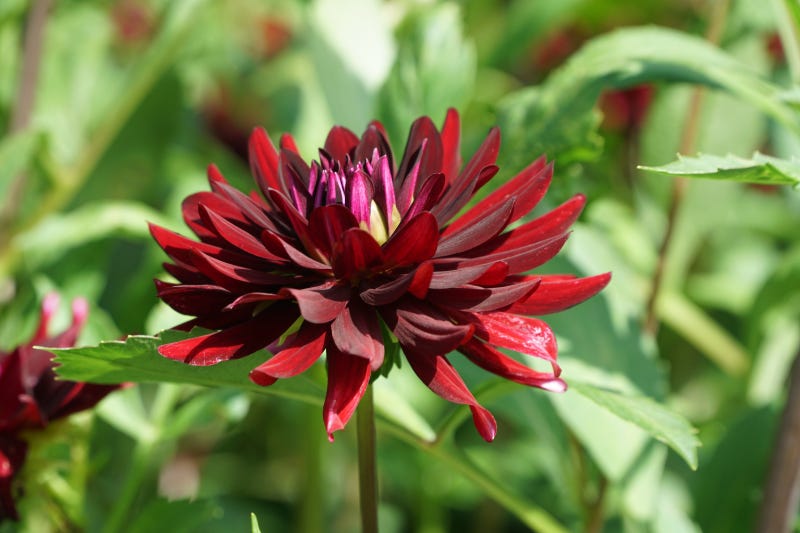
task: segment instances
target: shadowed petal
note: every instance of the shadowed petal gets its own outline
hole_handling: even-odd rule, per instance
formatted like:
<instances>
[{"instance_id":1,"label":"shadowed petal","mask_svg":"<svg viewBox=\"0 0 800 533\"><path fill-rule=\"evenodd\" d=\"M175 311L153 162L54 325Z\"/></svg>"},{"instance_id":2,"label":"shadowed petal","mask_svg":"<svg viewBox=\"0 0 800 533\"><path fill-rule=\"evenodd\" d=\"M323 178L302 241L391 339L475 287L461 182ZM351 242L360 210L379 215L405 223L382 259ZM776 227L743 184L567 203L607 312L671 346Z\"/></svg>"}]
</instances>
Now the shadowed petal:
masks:
<instances>
[{"instance_id":1,"label":"shadowed petal","mask_svg":"<svg viewBox=\"0 0 800 533\"><path fill-rule=\"evenodd\" d=\"M611 278L611 272L590 277L580 278L571 278L542 276L540 285L532 294L513 305L508 312L529 315L541 315L563 311L588 299L600 292L609 282Z\"/></svg>"},{"instance_id":2,"label":"shadowed petal","mask_svg":"<svg viewBox=\"0 0 800 533\"><path fill-rule=\"evenodd\" d=\"M536 387L553 392L563 392L568 388L565 382L552 373L535 371L529 367L518 362L495 349L476 339L473 339L458 349L463 353L474 363L480 367L499 376L524 385Z\"/></svg>"},{"instance_id":3,"label":"shadowed petal","mask_svg":"<svg viewBox=\"0 0 800 533\"><path fill-rule=\"evenodd\" d=\"M219 286L207 284L199 285L175 284L164 282L160 280L154 280L159 298L177 312L188 315L202 315L220 310L232 302L235 298L235 294Z\"/></svg>"},{"instance_id":4,"label":"shadowed petal","mask_svg":"<svg viewBox=\"0 0 800 533\"><path fill-rule=\"evenodd\" d=\"M441 257L458 254L476 247L496 236L507 226L514 209L515 201L513 197L507 199L505 203L490 210L484 211L480 217L475 217L470 225L465 226L457 231L449 233L447 236L443 236L436 251L436 257Z\"/></svg>"},{"instance_id":5,"label":"shadowed petal","mask_svg":"<svg viewBox=\"0 0 800 533\"><path fill-rule=\"evenodd\" d=\"M367 287L361 291L360 296L363 301L369 305L374 306L387 305L397 300L408 292L421 299L425 297L430 284L433 273L433 265L429 262L424 262L415 269L406 273L398 275L389 281L376 284L362 285Z\"/></svg>"},{"instance_id":6,"label":"shadowed petal","mask_svg":"<svg viewBox=\"0 0 800 533\"><path fill-rule=\"evenodd\" d=\"M263 313L247 322L229 327L221 331L162 345L158 349L159 353L168 358L197 366L207 366L248 355L268 345L281 335L297 319L297 312L292 310L292 306L278 302L268 313Z\"/></svg>"},{"instance_id":7,"label":"shadowed petal","mask_svg":"<svg viewBox=\"0 0 800 533\"><path fill-rule=\"evenodd\" d=\"M351 290L348 286L332 282L327 282L319 286L303 289L286 288L281 289L280 293L289 293L297 301L301 314L305 320L317 324L324 324L332 321L343 311L351 297Z\"/></svg>"},{"instance_id":8,"label":"shadowed petal","mask_svg":"<svg viewBox=\"0 0 800 533\"><path fill-rule=\"evenodd\" d=\"M468 340L475 329L472 325L453 324L449 317L426 302L418 301L411 298L401 299L394 307L386 307L379 309L386 324L403 346L431 356L449 353Z\"/></svg>"},{"instance_id":9,"label":"shadowed petal","mask_svg":"<svg viewBox=\"0 0 800 533\"><path fill-rule=\"evenodd\" d=\"M217 235L234 248L271 262L281 263L285 263L284 259L270 252L259 239L200 204L199 212L204 222L215 230Z\"/></svg>"},{"instance_id":10,"label":"shadowed petal","mask_svg":"<svg viewBox=\"0 0 800 533\"><path fill-rule=\"evenodd\" d=\"M328 381L326 397L323 406L323 419L329 440L333 441L333 433L344 428L356 409L360 400L364 394L369 383L371 372L369 361L364 358L342 353L328 342L327 351Z\"/></svg>"},{"instance_id":11,"label":"shadowed petal","mask_svg":"<svg viewBox=\"0 0 800 533\"><path fill-rule=\"evenodd\" d=\"M527 296L537 288L540 280L535 279L494 287L482 287L467 285L451 289L431 290L429 296L432 301L441 302L441 306L463 311L488 312L506 308Z\"/></svg>"},{"instance_id":12,"label":"shadowed petal","mask_svg":"<svg viewBox=\"0 0 800 533\"><path fill-rule=\"evenodd\" d=\"M274 356L251 371L249 375L251 381L262 386L269 386L279 379L289 378L304 372L316 362L322 354L328 335L328 330L327 326L304 322L298 331L290 336L276 350Z\"/></svg>"},{"instance_id":13,"label":"shadowed petal","mask_svg":"<svg viewBox=\"0 0 800 533\"><path fill-rule=\"evenodd\" d=\"M385 258L385 263L390 266L402 266L420 263L431 258L436 250L438 243L439 230L435 218L429 213L423 212L407 222L401 225L383 246L383 254Z\"/></svg>"},{"instance_id":14,"label":"shadowed petal","mask_svg":"<svg viewBox=\"0 0 800 533\"><path fill-rule=\"evenodd\" d=\"M398 170L397 177L400 181L395 181L396 189L405 189L407 175L411 173L414 166L418 164L418 178L425 179L432 174L441 172L442 166L443 149L440 134L429 117L420 117L411 126L403 157ZM416 191L416 187L411 187L408 192L412 196Z\"/></svg>"},{"instance_id":15,"label":"shadowed petal","mask_svg":"<svg viewBox=\"0 0 800 533\"><path fill-rule=\"evenodd\" d=\"M494 283L484 283L487 285L496 285L502 282L506 278L508 271L507 264L501 261L494 263L479 264L466 267L462 267L453 262L454 268L446 270L436 270L433 274L430 286L431 289L438 289L455 288L467 284L481 285L478 281L485 280L490 282L497 281ZM437 267L441 266L437 263Z\"/></svg>"},{"instance_id":16,"label":"shadowed petal","mask_svg":"<svg viewBox=\"0 0 800 533\"><path fill-rule=\"evenodd\" d=\"M358 222L352 212L344 206L339 204L318 207L312 211L309 220L309 232L312 240L315 245L327 258L331 258L333 250L335 244L346 230L358 227Z\"/></svg>"},{"instance_id":17,"label":"shadowed petal","mask_svg":"<svg viewBox=\"0 0 800 533\"><path fill-rule=\"evenodd\" d=\"M387 168L393 171L393 156L387 138L386 132L382 124L377 121L372 121L364 132L356 149L354 162L360 162L371 159L376 149L378 154L386 156L388 164Z\"/></svg>"},{"instance_id":18,"label":"shadowed petal","mask_svg":"<svg viewBox=\"0 0 800 533\"><path fill-rule=\"evenodd\" d=\"M491 442L495 437L497 429L496 422L491 413L480 405L468 389L458 373L444 356L440 355L432 357L426 354L420 353L413 349L406 350L404 345L404 353L412 368L420 379L424 383L435 393L446 400L455 403L468 405L472 411L473 421L479 433L486 441Z\"/></svg>"},{"instance_id":19,"label":"shadowed petal","mask_svg":"<svg viewBox=\"0 0 800 533\"><path fill-rule=\"evenodd\" d=\"M375 310L365 305L358 299L352 299L347 306L331 324L331 333L334 342L341 352L367 359L370 363L372 369L377 370L382 365L384 356L384 347L381 329L378 317Z\"/></svg>"},{"instance_id":20,"label":"shadowed petal","mask_svg":"<svg viewBox=\"0 0 800 533\"><path fill-rule=\"evenodd\" d=\"M370 234L358 228L354 228L345 231L333 250L332 263L333 271L339 279L351 280L357 278L360 274L368 272L372 268L383 263L383 253L380 246Z\"/></svg>"},{"instance_id":21,"label":"shadowed petal","mask_svg":"<svg viewBox=\"0 0 800 533\"><path fill-rule=\"evenodd\" d=\"M281 286L286 280L286 276L228 263L214 258L199 251L195 251L193 265L216 284L232 291L251 291L263 289L269 286Z\"/></svg>"}]
</instances>

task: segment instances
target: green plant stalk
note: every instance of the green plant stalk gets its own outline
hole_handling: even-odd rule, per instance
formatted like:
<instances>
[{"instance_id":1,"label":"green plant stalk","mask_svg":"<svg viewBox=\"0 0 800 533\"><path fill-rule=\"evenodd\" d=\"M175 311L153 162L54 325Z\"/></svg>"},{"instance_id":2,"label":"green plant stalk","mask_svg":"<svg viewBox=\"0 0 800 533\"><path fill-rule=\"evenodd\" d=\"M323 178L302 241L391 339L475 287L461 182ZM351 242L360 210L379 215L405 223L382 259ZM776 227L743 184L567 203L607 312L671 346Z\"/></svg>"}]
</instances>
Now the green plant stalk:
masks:
<instances>
[{"instance_id":1,"label":"green plant stalk","mask_svg":"<svg viewBox=\"0 0 800 533\"><path fill-rule=\"evenodd\" d=\"M377 467L374 405L372 385L368 385L367 389L358 406L357 413L358 461L360 508L362 528L362 533L378 533L378 516L377 512L378 502Z\"/></svg>"},{"instance_id":2,"label":"green plant stalk","mask_svg":"<svg viewBox=\"0 0 800 533\"><path fill-rule=\"evenodd\" d=\"M792 83L796 85L800 84L800 44L798 37L797 25L800 14L800 6L792 6L788 3L794 0L772 0L773 11L775 15L775 21L789 69Z\"/></svg>"},{"instance_id":3,"label":"green plant stalk","mask_svg":"<svg viewBox=\"0 0 800 533\"><path fill-rule=\"evenodd\" d=\"M150 434L144 435L136 442L129 469L120 496L116 501L103 528L103 533L115 533L125 531L126 527L126 520L129 516L142 484L152 464L157 458L155 452L156 448L160 443L160 436L179 398L182 389L179 385L171 384L160 384L152 405L150 416L155 432L155 437Z\"/></svg>"}]
</instances>

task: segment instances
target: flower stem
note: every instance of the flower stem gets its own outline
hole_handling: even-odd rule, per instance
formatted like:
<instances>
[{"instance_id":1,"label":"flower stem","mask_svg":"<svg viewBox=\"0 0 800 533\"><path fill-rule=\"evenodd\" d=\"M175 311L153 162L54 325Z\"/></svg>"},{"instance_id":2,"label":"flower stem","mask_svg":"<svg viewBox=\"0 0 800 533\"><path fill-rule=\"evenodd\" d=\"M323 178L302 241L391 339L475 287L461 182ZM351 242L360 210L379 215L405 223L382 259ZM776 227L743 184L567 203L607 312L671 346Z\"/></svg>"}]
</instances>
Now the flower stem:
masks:
<instances>
[{"instance_id":1,"label":"flower stem","mask_svg":"<svg viewBox=\"0 0 800 533\"><path fill-rule=\"evenodd\" d=\"M647 299L644 324L644 331L654 336L657 332L659 323L658 318L658 298L661 288L668 255L679 213L687 188L686 178L679 177L674 180L670 205L668 210L666 227L662 242L659 248L658 261L653 274L650 292ZM687 154L695 151L699 129L699 119L705 92L702 87L696 87L692 93L680 142L679 153ZM730 6L730 0L716 0L706 35L706 40L713 44L719 43Z\"/></svg>"},{"instance_id":2,"label":"flower stem","mask_svg":"<svg viewBox=\"0 0 800 533\"><path fill-rule=\"evenodd\" d=\"M359 487L362 533L378 533L378 518L377 514L378 500L375 424L373 392L371 384L367 389L359 404L357 412L358 458L359 472Z\"/></svg>"}]
</instances>

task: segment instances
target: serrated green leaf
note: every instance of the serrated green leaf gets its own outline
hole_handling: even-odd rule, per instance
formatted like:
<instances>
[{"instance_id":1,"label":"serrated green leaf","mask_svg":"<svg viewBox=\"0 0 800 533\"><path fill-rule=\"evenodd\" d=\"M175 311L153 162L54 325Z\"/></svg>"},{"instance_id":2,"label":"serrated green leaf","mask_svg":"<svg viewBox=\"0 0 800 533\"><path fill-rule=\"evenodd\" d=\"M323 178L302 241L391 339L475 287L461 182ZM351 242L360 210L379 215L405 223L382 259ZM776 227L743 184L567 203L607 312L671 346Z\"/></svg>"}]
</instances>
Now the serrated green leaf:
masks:
<instances>
[{"instance_id":1,"label":"serrated green leaf","mask_svg":"<svg viewBox=\"0 0 800 533\"><path fill-rule=\"evenodd\" d=\"M720 156L705 154L700 154L696 157L689 157L678 154L677 160L662 166L639 166L638 168L645 171L669 175L742 182L766 185L790 185L797 186L800 182L800 161L795 159L787 160L769 156L756 152L750 159L742 158L734 155Z\"/></svg>"},{"instance_id":2,"label":"serrated green leaf","mask_svg":"<svg viewBox=\"0 0 800 533\"><path fill-rule=\"evenodd\" d=\"M778 98L780 89L764 80L748 67L706 41L675 30L653 27L622 29L593 39L541 85L513 93L499 105L499 120L507 143L506 148L515 166L523 166L533 154L546 153L551 159L568 160L585 160L598 156L602 141L596 132L600 117L592 111L602 89L624 87L646 82L667 81L699 84L726 91L754 106L792 130L798 131L800 124L793 109Z\"/></svg>"},{"instance_id":3,"label":"serrated green leaf","mask_svg":"<svg viewBox=\"0 0 800 533\"><path fill-rule=\"evenodd\" d=\"M697 449L700 443L696 436L696 430L683 418L662 405L647 397L638 395L629 395L583 383L572 381L571 390L576 392L621 418L643 429L653 437L669 446L684 459L692 469L697 469Z\"/></svg>"},{"instance_id":4,"label":"serrated green leaf","mask_svg":"<svg viewBox=\"0 0 800 533\"><path fill-rule=\"evenodd\" d=\"M157 351L158 346L164 342L174 342L192 335L165 330L160 337L148 336L130 336L124 341L102 342L96 346L51 350L56 354L55 361L58 365L56 372L62 377L69 380L109 384L137 382L183 383L211 387L228 387L263 394L279 396L321 405L323 397L323 390L304 375L280 381L269 387L261 387L248 380L249 371L266 360L268 355L262 351L247 357L206 367L192 366L164 358Z\"/></svg>"}]
</instances>

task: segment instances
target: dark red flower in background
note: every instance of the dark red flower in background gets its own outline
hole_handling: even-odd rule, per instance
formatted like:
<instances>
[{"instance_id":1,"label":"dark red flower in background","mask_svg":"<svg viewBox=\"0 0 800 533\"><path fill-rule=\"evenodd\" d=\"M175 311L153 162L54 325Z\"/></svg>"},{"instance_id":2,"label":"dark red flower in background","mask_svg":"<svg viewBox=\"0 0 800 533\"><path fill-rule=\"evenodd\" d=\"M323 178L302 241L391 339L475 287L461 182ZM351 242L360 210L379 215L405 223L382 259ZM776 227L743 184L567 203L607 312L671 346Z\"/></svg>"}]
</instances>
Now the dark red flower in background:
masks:
<instances>
[{"instance_id":1,"label":"dark red flower in background","mask_svg":"<svg viewBox=\"0 0 800 533\"><path fill-rule=\"evenodd\" d=\"M249 373L252 381L265 386L303 372L326 352L328 383L322 418L330 438L349 421L373 374L384 365L384 342L394 336L413 370L428 387L447 400L470 406L478 432L487 440L493 440L497 429L493 416L476 401L447 357L456 350L475 364L506 379L553 391L563 391L555 338L545 321L527 316L558 312L591 297L609 282L609 273L587 278L527 273L552 258L562 247L586 200L579 194L551 212L504 232L505 228L529 213L544 195L552 178L552 166L540 158L458 218L454 217L496 173L500 133L494 128L467 165L461 166L459 115L450 109L440 133L427 116L413 123L402 159L395 160L381 123L372 122L360 138L344 127L333 127L317 160L308 165L299 154L291 136L283 135L278 151L261 128L250 139L250 165L260 192L246 195L231 187L213 164L208 171L211 191L193 194L183 202L184 220L199 238L198 242L151 224L152 235L173 261L164 267L179 283L155 280L159 296L176 311L196 317L182 325L183 330L196 326L218 331L159 347L162 356L194 365L209 365L250 354L265 347L275 355ZM538 371L500 352L499 347L542 359L551 365L550 371Z\"/></svg>"},{"instance_id":2,"label":"dark red flower in background","mask_svg":"<svg viewBox=\"0 0 800 533\"><path fill-rule=\"evenodd\" d=\"M118 386L98 385L59 380L53 371L52 354L33 347L37 346L61 348L73 346L87 317L87 305L84 299L76 299L72 304L73 318L71 326L60 335L48 336L48 325L58 306L59 297L51 293L44 300L39 324L31 340L8 353L0 352L0 523L5 519L18 519L15 503L14 477L20 471L28 448L22 432L44 428L52 421L92 407Z\"/></svg>"}]
</instances>

